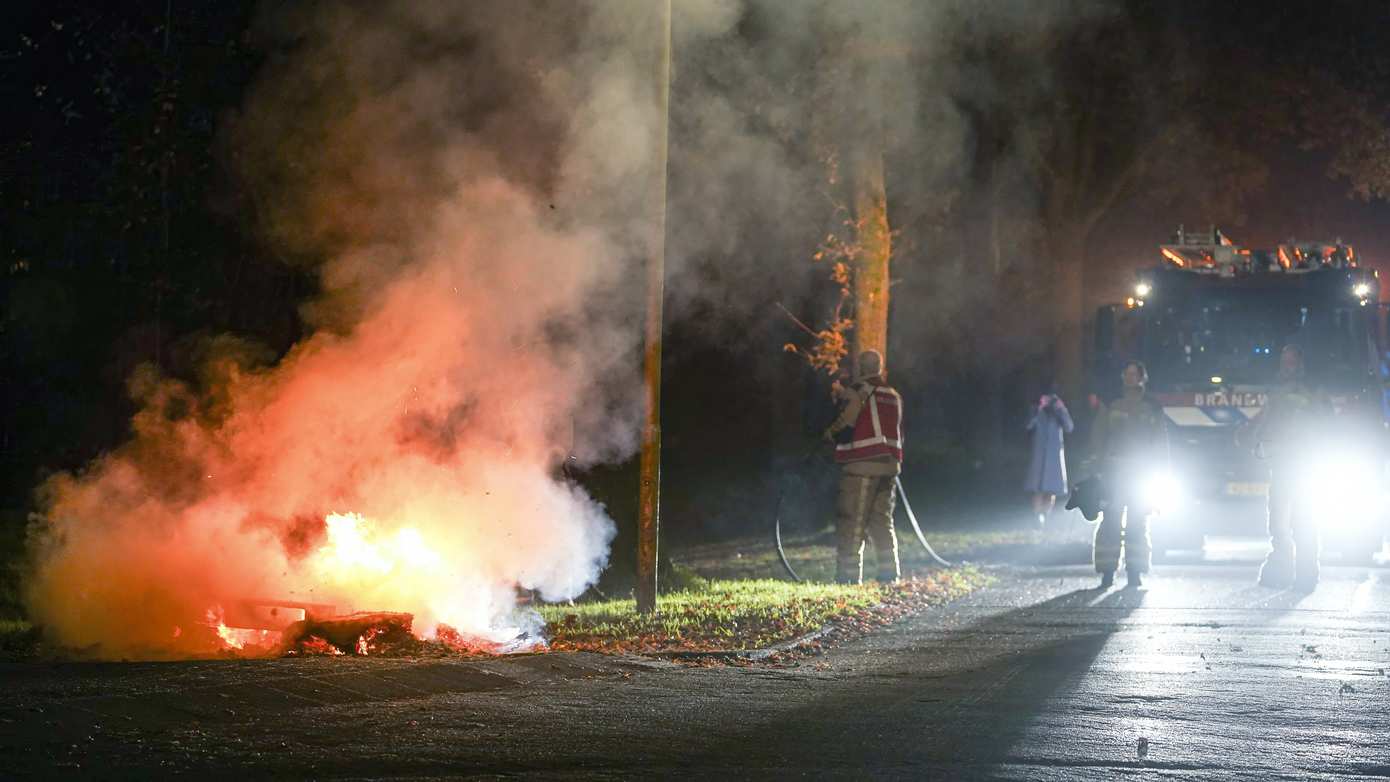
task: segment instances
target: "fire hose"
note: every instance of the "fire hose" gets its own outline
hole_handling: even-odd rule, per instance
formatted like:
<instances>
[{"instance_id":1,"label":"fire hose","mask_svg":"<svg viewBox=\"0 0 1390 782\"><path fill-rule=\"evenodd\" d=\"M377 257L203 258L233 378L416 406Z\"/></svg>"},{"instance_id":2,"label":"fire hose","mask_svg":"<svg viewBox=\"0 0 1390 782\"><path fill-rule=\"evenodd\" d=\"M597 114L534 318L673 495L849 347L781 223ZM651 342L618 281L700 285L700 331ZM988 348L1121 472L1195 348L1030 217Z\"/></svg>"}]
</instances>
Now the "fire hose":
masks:
<instances>
[{"instance_id":1,"label":"fire hose","mask_svg":"<svg viewBox=\"0 0 1390 782\"><path fill-rule=\"evenodd\" d=\"M898 495L902 502L904 510L919 541L932 559L943 567L951 567L952 563L945 560L934 550L925 537L912 510L899 476L895 476L894 481Z\"/></svg>"},{"instance_id":2,"label":"fire hose","mask_svg":"<svg viewBox=\"0 0 1390 782\"><path fill-rule=\"evenodd\" d=\"M902 505L917 538L932 559L941 566L950 568L953 564L945 560L932 548L922 531L905 493L900 477L894 476L895 490L902 501ZM782 512L786 495L785 481L779 494L774 515L774 543L780 561L788 576L794 581L799 582L803 580L795 571L785 552L781 531ZM802 461L803 465L813 454L808 454Z\"/></svg>"}]
</instances>

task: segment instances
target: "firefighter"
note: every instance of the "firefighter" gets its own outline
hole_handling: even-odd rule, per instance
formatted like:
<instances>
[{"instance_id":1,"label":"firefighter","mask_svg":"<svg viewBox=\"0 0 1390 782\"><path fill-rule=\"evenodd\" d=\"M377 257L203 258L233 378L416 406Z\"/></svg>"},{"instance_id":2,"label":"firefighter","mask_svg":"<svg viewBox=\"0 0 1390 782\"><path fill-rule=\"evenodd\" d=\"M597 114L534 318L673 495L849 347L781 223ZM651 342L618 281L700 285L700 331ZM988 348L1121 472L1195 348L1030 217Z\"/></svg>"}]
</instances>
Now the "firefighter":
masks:
<instances>
[{"instance_id":1,"label":"firefighter","mask_svg":"<svg viewBox=\"0 0 1390 782\"><path fill-rule=\"evenodd\" d=\"M1110 494L1094 537L1093 563L1101 578L1100 589L1111 588L1123 551L1129 588L1143 586L1143 576L1150 569L1151 549L1148 527L1149 516L1153 511L1141 497L1142 481L1154 468L1167 469L1167 441L1164 415L1160 407L1145 395L1147 372L1143 363L1131 360L1122 370L1123 395L1099 410L1092 433L1092 459L1097 460L1101 478Z\"/></svg>"},{"instance_id":2,"label":"firefighter","mask_svg":"<svg viewBox=\"0 0 1390 782\"><path fill-rule=\"evenodd\" d=\"M1330 415L1330 403L1307 384L1304 374L1303 354L1299 347L1289 344L1280 353L1279 383L1270 394L1266 405L1252 423L1256 452L1271 461L1267 513L1271 549L1261 568L1259 582L1263 586L1279 588L1293 587L1307 592L1315 588L1319 577L1319 537L1305 493L1300 485L1303 468L1299 460Z\"/></svg>"},{"instance_id":3,"label":"firefighter","mask_svg":"<svg viewBox=\"0 0 1390 782\"><path fill-rule=\"evenodd\" d=\"M836 394L847 403L841 413L824 433L824 440L835 444L835 457L841 468L837 509L837 580L841 583L861 583L863 576L863 552L866 540L872 540L878 559L878 580L891 583L899 578L900 571L893 520L895 479L902 467L902 398L887 382L881 353L868 349L858 356L854 384Z\"/></svg>"}]
</instances>

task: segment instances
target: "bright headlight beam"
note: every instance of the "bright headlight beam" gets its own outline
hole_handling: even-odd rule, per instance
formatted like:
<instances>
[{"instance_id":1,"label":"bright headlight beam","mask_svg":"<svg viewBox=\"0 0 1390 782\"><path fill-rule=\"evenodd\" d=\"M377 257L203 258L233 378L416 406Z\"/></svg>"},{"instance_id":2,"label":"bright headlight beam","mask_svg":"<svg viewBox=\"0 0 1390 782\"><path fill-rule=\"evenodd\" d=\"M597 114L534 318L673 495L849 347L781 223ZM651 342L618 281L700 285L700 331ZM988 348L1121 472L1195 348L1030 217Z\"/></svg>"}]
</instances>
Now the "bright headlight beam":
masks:
<instances>
[{"instance_id":1,"label":"bright headlight beam","mask_svg":"<svg viewBox=\"0 0 1390 782\"><path fill-rule=\"evenodd\" d=\"M1368 298L1371 293L1371 286L1367 283L1358 283L1353 287L1352 291L1355 296L1360 299Z\"/></svg>"},{"instance_id":2,"label":"bright headlight beam","mask_svg":"<svg viewBox=\"0 0 1390 782\"><path fill-rule=\"evenodd\" d=\"M1334 527L1358 526L1378 515L1382 504L1375 469L1371 463L1348 457L1332 457L1318 462L1307 474L1307 495L1312 504L1312 510L1319 518L1319 522Z\"/></svg>"},{"instance_id":3,"label":"bright headlight beam","mask_svg":"<svg viewBox=\"0 0 1390 782\"><path fill-rule=\"evenodd\" d=\"M1136 296L1142 299L1147 297L1152 291L1152 286L1146 282L1140 282L1135 287Z\"/></svg>"},{"instance_id":4,"label":"bright headlight beam","mask_svg":"<svg viewBox=\"0 0 1390 782\"><path fill-rule=\"evenodd\" d=\"M1171 473L1166 471L1156 471L1145 478L1139 488L1141 494L1140 499L1149 508L1161 512L1172 509L1179 503L1181 495L1181 485Z\"/></svg>"}]
</instances>

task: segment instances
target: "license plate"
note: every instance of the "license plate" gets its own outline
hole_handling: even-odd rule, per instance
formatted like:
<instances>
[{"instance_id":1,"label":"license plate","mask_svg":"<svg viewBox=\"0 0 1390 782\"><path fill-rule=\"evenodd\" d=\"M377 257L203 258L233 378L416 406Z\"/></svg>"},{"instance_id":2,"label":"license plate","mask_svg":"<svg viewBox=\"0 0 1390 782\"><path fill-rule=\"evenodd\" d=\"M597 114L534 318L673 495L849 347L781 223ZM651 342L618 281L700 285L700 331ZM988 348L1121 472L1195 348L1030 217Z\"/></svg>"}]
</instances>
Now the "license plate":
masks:
<instances>
[{"instance_id":1,"label":"license plate","mask_svg":"<svg viewBox=\"0 0 1390 782\"><path fill-rule=\"evenodd\" d=\"M1268 484L1263 482L1233 482L1226 485L1226 494L1233 496L1266 496L1268 493Z\"/></svg>"}]
</instances>

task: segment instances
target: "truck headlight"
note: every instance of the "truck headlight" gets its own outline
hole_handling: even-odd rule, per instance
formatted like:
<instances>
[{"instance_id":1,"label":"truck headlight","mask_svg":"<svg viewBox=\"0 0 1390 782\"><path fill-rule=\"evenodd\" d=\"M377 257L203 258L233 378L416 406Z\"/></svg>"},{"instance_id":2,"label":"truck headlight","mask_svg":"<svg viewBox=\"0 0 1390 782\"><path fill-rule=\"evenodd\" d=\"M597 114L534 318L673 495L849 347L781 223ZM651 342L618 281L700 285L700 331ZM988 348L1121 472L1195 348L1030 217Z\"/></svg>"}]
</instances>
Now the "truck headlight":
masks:
<instances>
[{"instance_id":1,"label":"truck headlight","mask_svg":"<svg viewBox=\"0 0 1390 782\"><path fill-rule=\"evenodd\" d=\"M1307 473L1305 485L1311 512L1319 522L1337 526L1360 525L1377 516L1382 508L1382 497L1376 470L1370 460L1341 456L1318 461Z\"/></svg>"},{"instance_id":2,"label":"truck headlight","mask_svg":"<svg viewBox=\"0 0 1390 782\"><path fill-rule=\"evenodd\" d=\"M1171 510L1177 507L1181 501L1182 488L1181 484L1171 472L1166 470L1157 470L1145 476L1139 487L1139 498L1145 507L1161 512Z\"/></svg>"}]
</instances>

